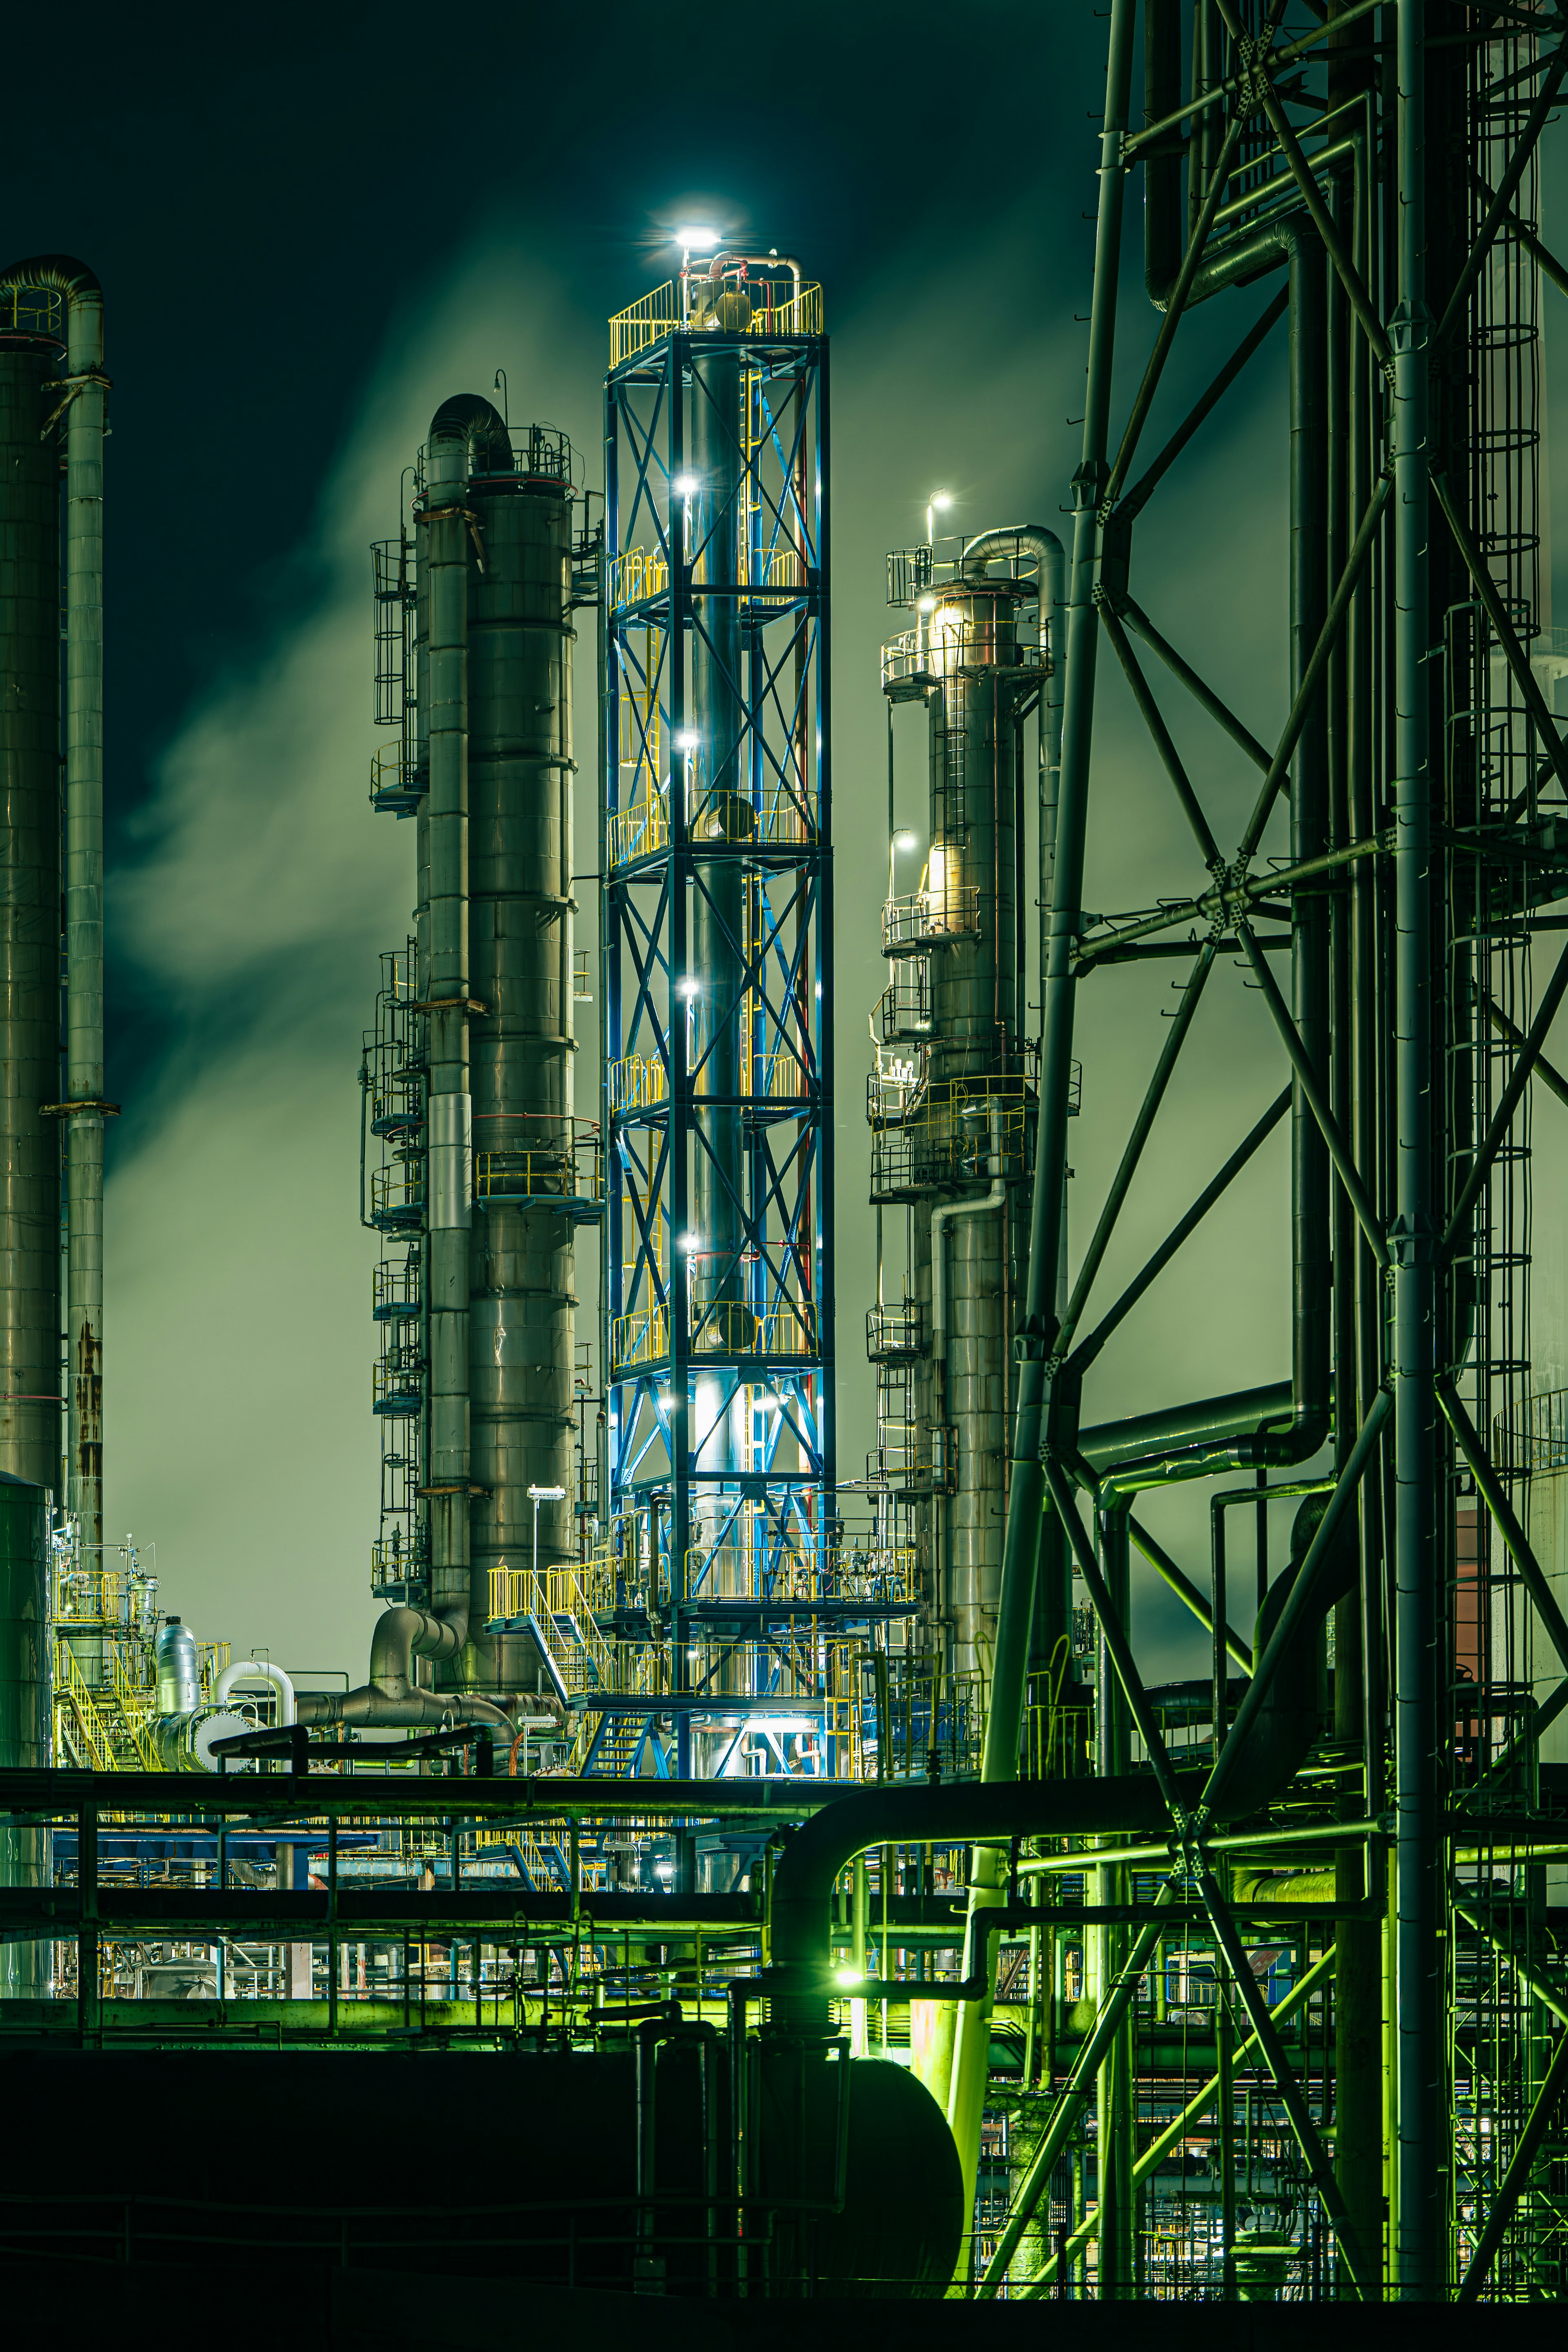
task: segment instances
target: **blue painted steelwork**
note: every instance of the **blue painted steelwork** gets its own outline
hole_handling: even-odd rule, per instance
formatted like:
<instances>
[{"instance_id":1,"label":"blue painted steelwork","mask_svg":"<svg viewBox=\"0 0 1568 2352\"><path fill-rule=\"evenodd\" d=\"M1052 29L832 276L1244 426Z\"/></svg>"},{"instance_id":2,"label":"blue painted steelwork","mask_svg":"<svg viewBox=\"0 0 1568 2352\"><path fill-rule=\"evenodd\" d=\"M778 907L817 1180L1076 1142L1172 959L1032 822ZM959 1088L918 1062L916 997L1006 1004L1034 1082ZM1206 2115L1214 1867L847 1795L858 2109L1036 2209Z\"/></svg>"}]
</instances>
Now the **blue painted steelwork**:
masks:
<instances>
[{"instance_id":1,"label":"blue painted steelwork","mask_svg":"<svg viewBox=\"0 0 1568 2352\"><path fill-rule=\"evenodd\" d=\"M722 258L616 320L605 398L606 537L602 839L606 1167L608 1515L619 1580L646 1595L647 1638L666 1643L679 1772L718 1764L718 1751L693 1760L689 1692L708 1685L739 1697L762 1694L770 1674L758 1613L836 1595L830 1497L836 1478L833 1362L831 798L828 672L827 351L817 297L787 265ZM753 1622L724 1630L697 1613L731 1598Z\"/></svg>"}]
</instances>

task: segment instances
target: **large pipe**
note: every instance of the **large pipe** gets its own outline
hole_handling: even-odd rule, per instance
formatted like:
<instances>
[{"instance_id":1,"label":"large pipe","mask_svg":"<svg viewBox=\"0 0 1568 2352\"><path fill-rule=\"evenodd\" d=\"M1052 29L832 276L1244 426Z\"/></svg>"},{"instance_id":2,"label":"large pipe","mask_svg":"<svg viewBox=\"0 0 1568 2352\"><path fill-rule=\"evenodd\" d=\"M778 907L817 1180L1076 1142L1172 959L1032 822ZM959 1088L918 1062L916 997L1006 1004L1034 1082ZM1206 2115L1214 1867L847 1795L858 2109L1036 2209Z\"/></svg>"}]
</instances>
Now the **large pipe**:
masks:
<instances>
[{"instance_id":1,"label":"large pipe","mask_svg":"<svg viewBox=\"0 0 1568 2352\"><path fill-rule=\"evenodd\" d=\"M502 1707L483 1696L420 1688L416 1680L416 1658L455 1655L468 1640L468 1611L457 1606L439 1614L398 1605L384 1610L373 1633L368 1685L349 1692L300 1694L297 1700L297 1721L307 1726L353 1725L383 1727L437 1727L462 1722L489 1723L510 1738L514 1727Z\"/></svg>"},{"instance_id":2,"label":"large pipe","mask_svg":"<svg viewBox=\"0 0 1568 2352\"><path fill-rule=\"evenodd\" d=\"M268 1683L278 1695L278 1720L280 1725L291 1725L297 1718L296 1694L290 1678L281 1667L265 1660L247 1659L233 1663L223 1670L217 1680L215 1696L218 1705L226 1705L240 1683L260 1681Z\"/></svg>"},{"instance_id":3,"label":"large pipe","mask_svg":"<svg viewBox=\"0 0 1568 2352\"><path fill-rule=\"evenodd\" d=\"M961 1385L951 1377L949 1359L947 1232L957 1222L1008 1210L1000 1114L993 1108L989 1120L989 1189L984 1195L935 1206L930 1215L931 1361L936 1390L935 1409L938 1426L959 1425L961 1449L966 1437L973 1452L979 1416L987 1408L987 1390L1006 1390L1005 1348L1011 1336L1005 1328L984 1333L970 1328L961 1337L963 1396L954 1394ZM989 1645L996 1602L994 1580L984 1574L984 1555L951 1560L948 1602L952 1622L954 1660L962 1666L984 1655ZM968 1305L1006 1249L1006 1225L1001 1227L996 1253L974 1249L969 1255ZM972 1312L968 1319L972 1328L978 1319Z\"/></svg>"},{"instance_id":4,"label":"large pipe","mask_svg":"<svg viewBox=\"0 0 1568 2352\"><path fill-rule=\"evenodd\" d=\"M1436 1297L1432 1102L1431 800L1433 786L1429 719L1431 633L1428 579L1430 318L1426 300L1426 206L1425 0L1403 0L1397 20L1397 308L1393 323L1394 698L1394 1222L1393 1229L1394 1479L1393 1687L1395 1832L1394 2209L1397 2294L1411 2301L1441 2295L1446 2249L1436 2104L1443 2063L1439 2002L1445 1963L1438 1916L1440 1837L1436 1706L1442 1646L1437 1623L1436 1327Z\"/></svg>"},{"instance_id":5,"label":"large pipe","mask_svg":"<svg viewBox=\"0 0 1568 2352\"><path fill-rule=\"evenodd\" d=\"M72 257L50 255L18 263L0 275L0 289L26 287L62 295L67 322L66 373L49 388L64 394L66 452L65 851L64 891L67 992L64 1115L68 1233L67 1323L68 1356L67 1502L89 1549L102 1545L101 1365L102 1361L103 1003L102 952L103 563L102 447L105 427L103 300L96 275Z\"/></svg>"},{"instance_id":6,"label":"large pipe","mask_svg":"<svg viewBox=\"0 0 1568 2352\"><path fill-rule=\"evenodd\" d=\"M530 1562L545 1570L575 1558L574 1402L575 1300L574 1229L564 1200L576 1194L573 955L573 758L570 445L539 425L519 432L517 457L501 419L484 403L467 496L484 560L469 572L468 620L470 1077L475 1148L489 1175L471 1225L469 1260L469 1546L474 1608L465 1655L438 1673L436 1684L496 1691L541 1686L543 1665L527 1635L479 1636L492 1570Z\"/></svg>"},{"instance_id":7,"label":"large pipe","mask_svg":"<svg viewBox=\"0 0 1568 2352\"><path fill-rule=\"evenodd\" d=\"M468 671L469 525L468 489L472 436L495 415L487 402L461 398L446 403L432 420L427 445L427 486L420 520L428 614L429 741L428 824L428 1087L426 1135L427 1332L429 1444L426 1468L431 1535L431 1613L414 1612L413 1651L435 1661L455 1658L483 1617L486 1598L470 1591L468 1378L472 1128L469 1070L468 683Z\"/></svg>"},{"instance_id":8,"label":"large pipe","mask_svg":"<svg viewBox=\"0 0 1568 2352\"><path fill-rule=\"evenodd\" d=\"M1043 973L1046 964L1057 805L1060 774L1067 614L1066 599L1066 551L1058 536L1045 526L1030 523L991 529L978 534L963 547L961 569L983 573L992 562L1032 554L1037 564L1039 644L1043 668L1039 729L1037 836L1039 970Z\"/></svg>"},{"instance_id":9,"label":"large pipe","mask_svg":"<svg viewBox=\"0 0 1568 2352\"><path fill-rule=\"evenodd\" d=\"M47 1770L52 1762L47 1507L45 1489L0 1473L0 1768ZM0 1886L45 1888L50 1882L48 1831L21 1823L12 1810L0 1822ZM49 1948L43 1943L0 1943L0 1998L38 1998L47 1995Z\"/></svg>"},{"instance_id":10,"label":"large pipe","mask_svg":"<svg viewBox=\"0 0 1568 2352\"><path fill-rule=\"evenodd\" d=\"M1011 1781L1016 1770L1045 1500L1041 1451L1057 1295L1072 1071L1076 979L1099 623L1094 599L1100 551L1099 499L1105 484L1125 174L1121 151L1128 118L1135 12L1134 0L1111 0L1082 461L1074 483L1074 517L1063 699L1061 762L1046 961L1039 1103L1024 1318L1016 1342L1019 1361L994 1665L982 1765L984 1782ZM948 2112L963 2164L967 2210L972 2210L989 2055L988 2004L969 2002L960 2011ZM992 1901L998 1880L996 1857L982 1850L972 1860L972 1914Z\"/></svg>"},{"instance_id":11,"label":"large pipe","mask_svg":"<svg viewBox=\"0 0 1568 2352\"><path fill-rule=\"evenodd\" d=\"M0 793L5 818L0 836L0 1468L55 1493L60 1485L60 1224L58 1132L48 1113L59 1096L60 803L59 480L53 423L60 408L58 327L43 295L58 295L58 286L34 290L42 264L18 264L0 284L0 527L5 551L5 593L0 604ZM90 1680L97 1680L96 1660L82 1659Z\"/></svg>"}]
</instances>

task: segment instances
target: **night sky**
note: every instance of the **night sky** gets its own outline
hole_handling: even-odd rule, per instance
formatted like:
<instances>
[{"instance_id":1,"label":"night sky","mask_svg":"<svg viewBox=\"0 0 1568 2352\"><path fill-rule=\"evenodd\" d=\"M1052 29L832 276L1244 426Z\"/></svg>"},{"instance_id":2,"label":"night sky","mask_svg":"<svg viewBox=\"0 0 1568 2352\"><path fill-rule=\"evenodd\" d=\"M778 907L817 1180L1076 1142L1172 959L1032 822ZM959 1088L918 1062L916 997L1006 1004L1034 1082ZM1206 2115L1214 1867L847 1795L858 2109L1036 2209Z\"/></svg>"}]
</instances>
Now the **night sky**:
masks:
<instances>
[{"instance_id":1,"label":"night sky","mask_svg":"<svg viewBox=\"0 0 1568 2352\"><path fill-rule=\"evenodd\" d=\"M12 13L3 257L75 252L105 284L111 426L107 482L110 1095L122 1102L108 1208L106 1466L110 1525L157 1541L164 1601L213 1636L363 1678L375 1492L368 1241L356 1223L357 1057L382 949L400 944L412 900L412 830L370 814L363 791L373 749L368 541L396 528L400 478L441 397L507 376L510 415L563 424L595 468L605 316L671 274L675 226L695 219L796 255L823 284L834 350L841 1313L846 1466L866 1449L869 1384L858 1343L866 1296L865 1016L883 981L875 929L885 863L882 550L917 538L930 491L952 489L956 529L1036 519L1059 528L1079 447L1105 21L1089 5L868 5L767 10L303 10ZM1144 589L1258 733L1284 721L1283 352L1277 339L1139 532ZM1283 1152L1266 1155L1125 1349L1108 1351L1095 1419L1287 1370ZM1133 1264L1279 1085L1279 1050L1237 973L1206 1010L1208 1059L1168 1120L1106 1281ZM1197 879L1169 793L1104 667L1089 907L1143 905ZM1100 976L1083 992L1087 1097L1073 1159L1088 1186L1104 1179L1154 1050L1164 975ZM1166 430L1275 289L1268 280L1194 315L1162 394ZM1121 310L1122 409L1150 340L1134 181ZM1247 792L1248 771L1181 714L1184 742L1225 824ZM579 677L579 864L592 866L591 641ZM903 822L920 822L915 737L902 735ZM1562 134L1548 133L1543 232L1552 238ZM1175 1660L1174 1625L1152 1594L1142 1622ZM1164 1526L1174 1542L1198 1521L1178 1497Z\"/></svg>"}]
</instances>

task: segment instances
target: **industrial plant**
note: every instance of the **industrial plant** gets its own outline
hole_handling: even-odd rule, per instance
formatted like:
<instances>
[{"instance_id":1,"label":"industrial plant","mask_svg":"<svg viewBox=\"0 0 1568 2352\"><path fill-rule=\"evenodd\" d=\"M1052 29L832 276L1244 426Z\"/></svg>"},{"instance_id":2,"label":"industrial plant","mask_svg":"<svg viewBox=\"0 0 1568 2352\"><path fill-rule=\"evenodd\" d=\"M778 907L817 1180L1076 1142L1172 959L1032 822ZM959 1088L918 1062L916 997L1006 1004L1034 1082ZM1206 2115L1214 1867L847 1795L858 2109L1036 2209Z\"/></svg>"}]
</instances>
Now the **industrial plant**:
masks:
<instances>
[{"instance_id":1,"label":"industrial plant","mask_svg":"<svg viewBox=\"0 0 1568 2352\"><path fill-rule=\"evenodd\" d=\"M1552 623L1543 320L1568 280L1541 226L1543 143L1568 67L1563 16L1527 0L1110 0L1076 185L1094 241L1076 471L989 514L921 479L883 566L835 558L830 272L723 222L678 227L608 324L600 437L577 447L517 379L455 380L387 478L364 577L363 826L402 854L409 914L363 975L363 1051L341 1089L360 1165L341 1241L375 1253L363 1313L380 1507L333 1574L363 1597L363 1649L338 1676L285 1670L290 1626L236 1654L170 1566L105 1518L105 1144L104 776L113 288L58 254L0 268L0 2076L16 2118L0 2169L0 2255L17 2311L153 2309L252 2274L299 2308L431 2310L466 2344L509 2310L581 2333L644 2322L630 2295L737 2304L883 2298L962 2340L1010 2303L1554 2302L1568 2294L1568 1349L1556 1021L1568 982L1568 630ZM1244 719L1223 618L1191 583L1247 531L1250 499L1289 517ZM1213 1394L1237 1294L1172 1288L1205 1249L1234 1256L1268 1328L1268 1378ZM847 1022L836 962L873 940L882 978ZM865 712L887 765L834 757L834 708ZM1184 483L1247 420L1249 457L1178 509ZM835 794L879 854L835 858ZM880 665L847 656L855 617L880 630ZM1155 804L1136 866L1104 856ZM1142 905L1105 902L1113 870L1146 876Z\"/></svg>"}]
</instances>

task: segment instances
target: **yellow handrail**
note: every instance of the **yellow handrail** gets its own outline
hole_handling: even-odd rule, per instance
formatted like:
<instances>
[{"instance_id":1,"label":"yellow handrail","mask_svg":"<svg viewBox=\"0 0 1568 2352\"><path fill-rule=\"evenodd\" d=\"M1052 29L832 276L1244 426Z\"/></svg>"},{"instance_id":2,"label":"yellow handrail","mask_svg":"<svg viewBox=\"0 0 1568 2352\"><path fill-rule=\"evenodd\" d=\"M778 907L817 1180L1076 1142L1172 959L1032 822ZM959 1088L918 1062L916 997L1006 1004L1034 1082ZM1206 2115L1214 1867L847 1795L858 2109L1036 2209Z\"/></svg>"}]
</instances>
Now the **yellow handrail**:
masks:
<instances>
[{"instance_id":1,"label":"yellow handrail","mask_svg":"<svg viewBox=\"0 0 1568 2352\"><path fill-rule=\"evenodd\" d=\"M95 1769L109 1771L118 1769L110 1730L82 1675L74 1654L66 1641L56 1639L57 1692L61 1684L83 1734Z\"/></svg>"},{"instance_id":2,"label":"yellow handrail","mask_svg":"<svg viewBox=\"0 0 1568 2352\"><path fill-rule=\"evenodd\" d=\"M668 1069L661 1058L633 1054L610 1065L609 1072L611 1108L621 1111L653 1108L668 1098Z\"/></svg>"},{"instance_id":3,"label":"yellow handrail","mask_svg":"<svg viewBox=\"0 0 1568 2352\"><path fill-rule=\"evenodd\" d=\"M666 556L633 547L612 557L609 568L609 600L616 611L666 593L668 585L668 563Z\"/></svg>"},{"instance_id":4,"label":"yellow handrail","mask_svg":"<svg viewBox=\"0 0 1568 2352\"><path fill-rule=\"evenodd\" d=\"M149 1719L156 1704L156 1693L132 1682L121 1646L116 1643L112 1649L114 1691L128 1737L139 1760L145 1769L159 1769L160 1759L151 1733Z\"/></svg>"},{"instance_id":5,"label":"yellow handrail","mask_svg":"<svg viewBox=\"0 0 1568 2352\"><path fill-rule=\"evenodd\" d=\"M614 1318L611 1326L611 1359L616 1367L627 1370L641 1364L651 1364L668 1353L668 1309L667 1304L657 1304Z\"/></svg>"},{"instance_id":6,"label":"yellow handrail","mask_svg":"<svg viewBox=\"0 0 1568 2352\"><path fill-rule=\"evenodd\" d=\"M668 334L678 320L678 289L674 280L668 280L609 319L610 362L613 368Z\"/></svg>"},{"instance_id":7,"label":"yellow handrail","mask_svg":"<svg viewBox=\"0 0 1568 2352\"><path fill-rule=\"evenodd\" d=\"M616 366L668 335L680 322L679 290L677 282L670 279L609 319L611 367ZM783 301L773 300L771 289L757 288L766 297L751 314L745 331L752 335L793 339L822 333L824 314L821 285L816 282L802 284L798 293Z\"/></svg>"}]
</instances>

